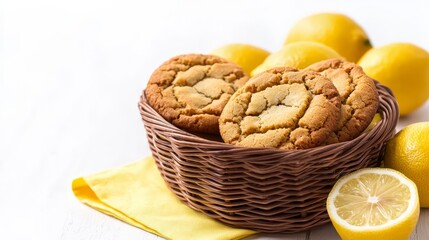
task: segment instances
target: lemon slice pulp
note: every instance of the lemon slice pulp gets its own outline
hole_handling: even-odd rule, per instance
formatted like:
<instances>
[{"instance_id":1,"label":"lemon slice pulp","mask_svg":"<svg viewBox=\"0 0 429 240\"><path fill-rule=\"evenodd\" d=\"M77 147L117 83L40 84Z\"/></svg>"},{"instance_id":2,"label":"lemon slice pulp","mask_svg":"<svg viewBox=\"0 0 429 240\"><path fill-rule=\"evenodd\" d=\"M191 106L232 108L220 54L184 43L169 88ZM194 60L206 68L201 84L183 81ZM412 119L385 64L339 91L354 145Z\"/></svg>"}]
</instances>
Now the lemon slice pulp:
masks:
<instances>
[{"instance_id":1,"label":"lemon slice pulp","mask_svg":"<svg viewBox=\"0 0 429 240\"><path fill-rule=\"evenodd\" d=\"M408 239L415 227L419 216L419 201L417 189L414 183L398 171L385 168L366 168L347 175L338 180L328 197L327 202L327 210L333 224L342 239L393 239Z\"/></svg>"}]
</instances>

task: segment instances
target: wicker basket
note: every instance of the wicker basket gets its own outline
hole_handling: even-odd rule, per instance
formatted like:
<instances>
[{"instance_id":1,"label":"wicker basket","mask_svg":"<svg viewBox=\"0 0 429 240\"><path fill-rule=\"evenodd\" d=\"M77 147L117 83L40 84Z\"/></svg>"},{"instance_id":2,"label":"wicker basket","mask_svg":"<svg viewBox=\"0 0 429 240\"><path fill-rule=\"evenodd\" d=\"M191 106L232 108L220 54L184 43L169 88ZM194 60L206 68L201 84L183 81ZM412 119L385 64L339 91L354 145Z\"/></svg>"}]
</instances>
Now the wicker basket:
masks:
<instances>
[{"instance_id":1,"label":"wicker basket","mask_svg":"<svg viewBox=\"0 0 429 240\"><path fill-rule=\"evenodd\" d=\"M253 148L239 147L200 137L184 131L174 126L161 117L147 102L143 93L139 106L151 151L161 173L168 186L180 200L190 207L224 223L231 226L250 229L260 232L272 233L276 232L289 233L304 231L329 222L325 204L327 196L336 180L343 175L364 167L379 166L383 154L386 141L392 137L399 117L397 104L390 90L380 84L376 83L380 96L379 111L384 119L371 131L351 141L303 150L295 150L287 151L269 148Z\"/></svg>"}]
</instances>

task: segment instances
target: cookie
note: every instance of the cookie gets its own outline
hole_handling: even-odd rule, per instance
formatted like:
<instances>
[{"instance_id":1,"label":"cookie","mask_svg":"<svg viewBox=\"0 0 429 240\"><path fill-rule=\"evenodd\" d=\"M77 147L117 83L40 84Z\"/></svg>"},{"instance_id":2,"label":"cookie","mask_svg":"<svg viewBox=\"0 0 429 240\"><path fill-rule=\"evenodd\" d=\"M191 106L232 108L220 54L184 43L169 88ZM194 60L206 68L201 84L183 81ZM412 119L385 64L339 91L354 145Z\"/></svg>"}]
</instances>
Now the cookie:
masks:
<instances>
[{"instance_id":1,"label":"cookie","mask_svg":"<svg viewBox=\"0 0 429 240\"><path fill-rule=\"evenodd\" d=\"M319 72L324 76L331 80L339 92L341 99L341 116L336 131L327 140L327 144L351 140L357 137L365 130L372 120L378 108L379 102L378 92L374 83L374 80L365 74L361 67L353 63L338 59L328 59L309 66L307 69Z\"/></svg>"},{"instance_id":2,"label":"cookie","mask_svg":"<svg viewBox=\"0 0 429 240\"><path fill-rule=\"evenodd\" d=\"M225 105L234 92L248 80L248 77L240 67L222 58L210 55L192 54L175 56L158 67L149 79L145 94L149 105L155 109L160 115L173 124L178 127L191 132L212 133L219 133L218 119Z\"/></svg>"},{"instance_id":3,"label":"cookie","mask_svg":"<svg viewBox=\"0 0 429 240\"><path fill-rule=\"evenodd\" d=\"M279 67L267 71L253 77L233 95L225 107L219 119L220 130L221 136L225 142L241 146L256 147L268 147L284 149L305 149L318 146L324 143L329 135L333 132L338 124L341 104L339 94L332 82L318 73L307 70L300 70L288 67Z\"/></svg>"}]
</instances>

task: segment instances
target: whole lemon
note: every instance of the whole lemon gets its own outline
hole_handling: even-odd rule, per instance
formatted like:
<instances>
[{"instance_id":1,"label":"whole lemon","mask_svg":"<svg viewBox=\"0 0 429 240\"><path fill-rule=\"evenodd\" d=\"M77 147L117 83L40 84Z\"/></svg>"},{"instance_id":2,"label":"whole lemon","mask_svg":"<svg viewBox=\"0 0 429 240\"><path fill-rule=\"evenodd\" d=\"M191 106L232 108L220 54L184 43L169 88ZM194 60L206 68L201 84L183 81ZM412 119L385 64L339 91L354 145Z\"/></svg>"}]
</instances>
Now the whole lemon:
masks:
<instances>
[{"instance_id":1,"label":"whole lemon","mask_svg":"<svg viewBox=\"0 0 429 240\"><path fill-rule=\"evenodd\" d=\"M419 123L415 123L407 126L396 134L387 144L386 151L384 158L384 166L388 168L392 168L401 172L413 181L417 185L421 207L429 208L429 130L429 122L421 122Z\"/></svg>"},{"instance_id":2,"label":"whole lemon","mask_svg":"<svg viewBox=\"0 0 429 240\"><path fill-rule=\"evenodd\" d=\"M232 43L220 47L211 52L211 54L224 58L239 65L249 76L250 72L256 67L261 64L270 53L263 49L249 44L237 43Z\"/></svg>"},{"instance_id":3,"label":"whole lemon","mask_svg":"<svg viewBox=\"0 0 429 240\"><path fill-rule=\"evenodd\" d=\"M357 62L362 55L371 48L370 40L364 30L353 20L346 15L335 13L319 13L303 18L295 24L289 32L284 43L287 44L299 41L314 41L322 43L330 47L339 53L343 57L352 62Z\"/></svg>"},{"instance_id":4,"label":"whole lemon","mask_svg":"<svg viewBox=\"0 0 429 240\"><path fill-rule=\"evenodd\" d=\"M341 58L341 56L334 50L320 43L314 42L304 41L293 43L284 46L279 50L269 55L262 64L257 67L251 72L251 77L259 73L272 68L282 66L288 66L297 68L302 69L316 62L327 59L334 58Z\"/></svg>"},{"instance_id":5,"label":"whole lemon","mask_svg":"<svg viewBox=\"0 0 429 240\"><path fill-rule=\"evenodd\" d=\"M429 53L425 50L413 44L407 43L395 43L376 48L374 48L367 52L360 60L358 64L361 65L366 74L387 86L392 90L398 103L401 116L409 114L425 103L429 96Z\"/></svg>"}]
</instances>

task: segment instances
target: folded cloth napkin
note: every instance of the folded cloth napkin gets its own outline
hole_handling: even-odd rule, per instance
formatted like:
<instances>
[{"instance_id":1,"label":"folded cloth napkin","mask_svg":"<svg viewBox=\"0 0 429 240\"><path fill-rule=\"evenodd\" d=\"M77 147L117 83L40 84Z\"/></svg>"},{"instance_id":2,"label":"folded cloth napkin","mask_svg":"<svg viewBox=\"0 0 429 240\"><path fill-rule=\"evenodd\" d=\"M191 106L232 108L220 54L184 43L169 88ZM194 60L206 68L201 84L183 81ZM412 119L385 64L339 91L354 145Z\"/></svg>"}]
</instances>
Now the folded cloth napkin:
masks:
<instances>
[{"instance_id":1,"label":"folded cloth napkin","mask_svg":"<svg viewBox=\"0 0 429 240\"><path fill-rule=\"evenodd\" d=\"M75 195L80 201L102 212L117 218L125 222L162 237L177 240L184 239L189 240L193 239L222 240L239 239L255 233L254 231L243 229L232 228L191 209L178 200L172 192L168 189L159 172L152 157L118 168L109 170L92 175L75 179L72 184L72 188Z\"/></svg>"}]
</instances>

